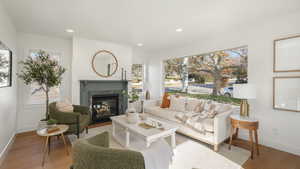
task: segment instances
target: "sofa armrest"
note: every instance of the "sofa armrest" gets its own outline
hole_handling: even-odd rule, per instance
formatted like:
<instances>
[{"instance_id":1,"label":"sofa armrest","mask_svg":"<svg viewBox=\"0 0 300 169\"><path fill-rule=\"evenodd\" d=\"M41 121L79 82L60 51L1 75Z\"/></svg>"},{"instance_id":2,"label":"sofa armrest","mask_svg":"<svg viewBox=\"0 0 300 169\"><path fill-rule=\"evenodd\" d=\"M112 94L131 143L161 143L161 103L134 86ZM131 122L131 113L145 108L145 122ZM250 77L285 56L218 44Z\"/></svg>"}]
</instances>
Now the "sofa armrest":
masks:
<instances>
[{"instance_id":1,"label":"sofa armrest","mask_svg":"<svg viewBox=\"0 0 300 169\"><path fill-rule=\"evenodd\" d=\"M217 144L221 143L222 142L227 139L230 135L230 130L231 126L229 117L232 113L232 110L222 113L219 114L215 116L214 121L214 143Z\"/></svg>"},{"instance_id":2,"label":"sofa armrest","mask_svg":"<svg viewBox=\"0 0 300 169\"><path fill-rule=\"evenodd\" d=\"M109 148L109 133L106 131L93 137L87 139L88 142L94 145L103 147L108 148Z\"/></svg>"},{"instance_id":3,"label":"sofa armrest","mask_svg":"<svg viewBox=\"0 0 300 169\"><path fill-rule=\"evenodd\" d=\"M143 155L139 152L138 152L127 150L116 149L106 148L90 144L77 142L73 147L73 162L74 160L73 167L75 169L98 169L102 168L109 169L145 169L144 159Z\"/></svg>"},{"instance_id":4,"label":"sofa armrest","mask_svg":"<svg viewBox=\"0 0 300 169\"><path fill-rule=\"evenodd\" d=\"M89 108L87 106L73 105L74 111L74 112L78 112L82 114L89 114Z\"/></svg>"},{"instance_id":5,"label":"sofa armrest","mask_svg":"<svg viewBox=\"0 0 300 169\"><path fill-rule=\"evenodd\" d=\"M80 113L72 112L62 112L56 111L58 112L52 112L50 116L52 118L58 121L59 124L75 124L79 122L79 119Z\"/></svg>"},{"instance_id":6,"label":"sofa armrest","mask_svg":"<svg viewBox=\"0 0 300 169\"><path fill-rule=\"evenodd\" d=\"M161 100L145 100L144 103L144 107L151 107L158 106L160 101Z\"/></svg>"}]
</instances>

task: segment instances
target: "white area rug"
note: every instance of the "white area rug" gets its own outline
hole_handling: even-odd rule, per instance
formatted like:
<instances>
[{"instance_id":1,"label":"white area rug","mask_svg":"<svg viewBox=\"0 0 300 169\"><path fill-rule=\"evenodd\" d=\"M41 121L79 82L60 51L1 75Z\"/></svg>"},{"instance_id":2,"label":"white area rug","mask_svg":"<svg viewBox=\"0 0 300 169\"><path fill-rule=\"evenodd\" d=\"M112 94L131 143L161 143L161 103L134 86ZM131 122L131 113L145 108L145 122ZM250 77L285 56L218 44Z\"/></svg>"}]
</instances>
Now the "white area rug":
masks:
<instances>
[{"instance_id":1,"label":"white area rug","mask_svg":"<svg viewBox=\"0 0 300 169\"><path fill-rule=\"evenodd\" d=\"M211 147L207 144L199 142L179 134L176 134L176 142L177 146L175 150L175 155L173 159L173 162L169 169L242 169L241 165L245 163L250 157L250 152L244 149L233 146L230 151L227 144L221 144L219 152L214 152ZM89 134L83 134L80 138L86 138L94 136L105 131L111 132L111 125L100 127L89 129ZM110 147L112 148L125 149L121 145L114 140L110 133ZM76 140L76 136L70 134L69 138L72 143ZM167 141L170 142L169 138Z\"/></svg>"}]
</instances>

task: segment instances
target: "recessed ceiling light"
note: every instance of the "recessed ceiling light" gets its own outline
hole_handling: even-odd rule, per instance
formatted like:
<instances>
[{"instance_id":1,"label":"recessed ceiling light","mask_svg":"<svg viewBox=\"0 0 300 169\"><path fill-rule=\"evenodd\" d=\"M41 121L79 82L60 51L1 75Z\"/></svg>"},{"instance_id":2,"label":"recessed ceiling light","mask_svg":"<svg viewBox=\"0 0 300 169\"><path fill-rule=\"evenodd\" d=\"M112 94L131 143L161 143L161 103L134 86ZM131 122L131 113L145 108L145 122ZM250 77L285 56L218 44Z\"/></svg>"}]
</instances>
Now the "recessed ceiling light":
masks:
<instances>
[{"instance_id":1,"label":"recessed ceiling light","mask_svg":"<svg viewBox=\"0 0 300 169\"><path fill-rule=\"evenodd\" d=\"M182 32L184 30L182 28L178 28L177 27L176 32Z\"/></svg>"},{"instance_id":2,"label":"recessed ceiling light","mask_svg":"<svg viewBox=\"0 0 300 169\"><path fill-rule=\"evenodd\" d=\"M76 32L72 29L66 29L65 31L68 33L73 33Z\"/></svg>"},{"instance_id":3,"label":"recessed ceiling light","mask_svg":"<svg viewBox=\"0 0 300 169\"><path fill-rule=\"evenodd\" d=\"M137 46L142 47L144 45L142 43L138 43Z\"/></svg>"}]
</instances>

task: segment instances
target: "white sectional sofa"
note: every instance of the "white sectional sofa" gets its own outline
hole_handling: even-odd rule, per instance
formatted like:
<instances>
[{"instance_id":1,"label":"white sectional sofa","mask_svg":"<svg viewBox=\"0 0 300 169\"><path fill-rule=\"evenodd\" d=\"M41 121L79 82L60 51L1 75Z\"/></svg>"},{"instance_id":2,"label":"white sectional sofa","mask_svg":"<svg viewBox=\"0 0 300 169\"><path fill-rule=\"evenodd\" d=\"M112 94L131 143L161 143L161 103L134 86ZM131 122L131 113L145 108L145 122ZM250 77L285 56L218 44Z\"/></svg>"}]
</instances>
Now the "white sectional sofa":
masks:
<instances>
[{"instance_id":1,"label":"white sectional sofa","mask_svg":"<svg viewBox=\"0 0 300 169\"><path fill-rule=\"evenodd\" d=\"M189 109L193 108L197 102L204 101L199 99L184 99L185 101L181 103L175 103L178 104L184 104L185 110L179 109L181 110L174 110L174 105L169 108L160 108L161 100L148 100L144 102L144 112L169 121L175 122L181 127L176 131L179 133L190 137L209 144L213 145L215 151L218 151L218 147L220 143L221 143L229 137L230 133L230 124L229 115L235 112L239 112L239 107L227 104L223 104L210 101L206 101L206 104L217 104L222 113L218 113L214 118L208 118L201 122L201 126L205 128L206 132L201 132L197 130L193 127L182 121L178 119L178 115L188 113ZM226 110L222 111L222 107L226 107ZM171 103L172 106L172 100Z\"/></svg>"}]
</instances>

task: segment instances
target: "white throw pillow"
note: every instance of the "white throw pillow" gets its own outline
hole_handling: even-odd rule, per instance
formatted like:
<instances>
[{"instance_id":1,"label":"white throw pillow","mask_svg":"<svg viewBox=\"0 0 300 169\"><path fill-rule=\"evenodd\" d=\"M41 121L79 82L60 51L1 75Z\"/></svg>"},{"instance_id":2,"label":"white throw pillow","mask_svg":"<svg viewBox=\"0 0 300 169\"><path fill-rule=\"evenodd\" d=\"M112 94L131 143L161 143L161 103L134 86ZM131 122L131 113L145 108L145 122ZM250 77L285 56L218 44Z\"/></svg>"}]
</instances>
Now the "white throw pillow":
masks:
<instances>
[{"instance_id":1,"label":"white throw pillow","mask_svg":"<svg viewBox=\"0 0 300 169\"><path fill-rule=\"evenodd\" d=\"M74 108L73 110L73 105L71 104L69 100L65 99L64 100L56 102L56 107L59 111L64 112L73 112Z\"/></svg>"},{"instance_id":2,"label":"white throw pillow","mask_svg":"<svg viewBox=\"0 0 300 169\"><path fill-rule=\"evenodd\" d=\"M201 103L201 100L192 98L188 98L187 100L186 107L186 111L190 112L194 112L195 111L197 106Z\"/></svg>"},{"instance_id":3,"label":"white throw pillow","mask_svg":"<svg viewBox=\"0 0 300 169\"><path fill-rule=\"evenodd\" d=\"M181 97L171 96L170 103L170 108L168 109L181 112L185 112L186 110L185 111L186 103L186 98Z\"/></svg>"}]
</instances>

